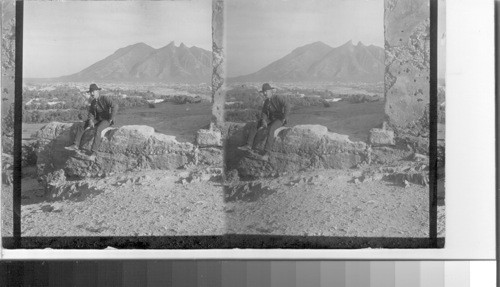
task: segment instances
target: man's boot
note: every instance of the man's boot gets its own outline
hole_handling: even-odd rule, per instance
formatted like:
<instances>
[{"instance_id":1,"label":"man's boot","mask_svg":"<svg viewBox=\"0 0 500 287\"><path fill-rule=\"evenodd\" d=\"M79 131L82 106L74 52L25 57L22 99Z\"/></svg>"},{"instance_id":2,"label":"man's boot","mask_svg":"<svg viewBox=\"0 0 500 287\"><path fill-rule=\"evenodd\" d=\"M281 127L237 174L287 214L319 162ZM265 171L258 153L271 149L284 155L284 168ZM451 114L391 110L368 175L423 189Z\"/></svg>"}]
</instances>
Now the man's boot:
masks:
<instances>
[{"instance_id":1,"label":"man's boot","mask_svg":"<svg viewBox=\"0 0 500 287\"><path fill-rule=\"evenodd\" d=\"M80 150L79 149L79 146L75 144L73 144L64 148L67 150L76 151Z\"/></svg>"},{"instance_id":2,"label":"man's boot","mask_svg":"<svg viewBox=\"0 0 500 287\"><path fill-rule=\"evenodd\" d=\"M97 154L95 151L91 151L89 155L88 156L88 160L91 161L95 161Z\"/></svg>"},{"instance_id":3,"label":"man's boot","mask_svg":"<svg viewBox=\"0 0 500 287\"><path fill-rule=\"evenodd\" d=\"M268 161L269 159L269 152L265 151L260 157L261 160L264 161Z\"/></svg>"},{"instance_id":4,"label":"man's boot","mask_svg":"<svg viewBox=\"0 0 500 287\"><path fill-rule=\"evenodd\" d=\"M239 150L246 151L251 151L252 149L252 147L251 146L247 144L247 145L242 146L238 147Z\"/></svg>"},{"instance_id":5,"label":"man's boot","mask_svg":"<svg viewBox=\"0 0 500 287\"><path fill-rule=\"evenodd\" d=\"M77 151L78 154L80 159L91 161L95 161L96 157L96 153L91 151Z\"/></svg>"}]
</instances>

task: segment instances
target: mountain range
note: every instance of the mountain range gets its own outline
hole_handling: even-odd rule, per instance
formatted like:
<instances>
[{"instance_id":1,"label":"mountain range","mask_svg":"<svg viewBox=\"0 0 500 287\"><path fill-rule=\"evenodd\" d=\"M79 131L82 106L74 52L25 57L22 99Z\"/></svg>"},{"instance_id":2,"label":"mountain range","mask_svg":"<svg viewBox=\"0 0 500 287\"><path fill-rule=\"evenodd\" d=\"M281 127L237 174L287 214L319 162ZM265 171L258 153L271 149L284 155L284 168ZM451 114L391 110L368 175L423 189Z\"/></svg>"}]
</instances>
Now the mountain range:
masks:
<instances>
[{"instance_id":1,"label":"mountain range","mask_svg":"<svg viewBox=\"0 0 500 287\"><path fill-rule=\"evenodd\" d=\"M120 48L111 55L74 74L57 78L58 81L86 82L92 81L121 82L125 81L134 82L191 83L210 83L212 70L212 52L194 46L188 47L182 43L178 47L172 42L162 48L156 49L144 43L139 43ZM385 55L384 49L373 45L367 46L359 42L356 46L350 41L336 48L319 41L295 49L287 55L252 74L230 78L229 82L378 82L383 82L385 67L384 63Z\"/></svg>"},{"instance_id":2,"label":"mountain range","mask_svg":"<svg viewBox=\"0 0 500 287\"><path fill-rule=\"evenodd\" d=\"M269 81L276 82L384 82L385 61L385 52L383 48L372 45L366 46L359 42L356 46L350 41L341 46L334 48L322 42L318 41L295 49L290 53L282 58L251 74L230 78L229 81L234 82L265 82Z\"/></svg>"},{"instance_id":3,"label":"mountain range","mask_svg":"<svg viewBox=\"0 0 500 287\"><path fill-rule=\"evenodd\" d=\"M180 83L210 83L212 70L212 52L193 46L189 48L182 43L177 46L172 42L162 48L156 49L144 43L137 43L117 50L113 54L74 74L58 78L58 80L65 81L116 81L145 82Z\"/></svg>"}]
</instances>

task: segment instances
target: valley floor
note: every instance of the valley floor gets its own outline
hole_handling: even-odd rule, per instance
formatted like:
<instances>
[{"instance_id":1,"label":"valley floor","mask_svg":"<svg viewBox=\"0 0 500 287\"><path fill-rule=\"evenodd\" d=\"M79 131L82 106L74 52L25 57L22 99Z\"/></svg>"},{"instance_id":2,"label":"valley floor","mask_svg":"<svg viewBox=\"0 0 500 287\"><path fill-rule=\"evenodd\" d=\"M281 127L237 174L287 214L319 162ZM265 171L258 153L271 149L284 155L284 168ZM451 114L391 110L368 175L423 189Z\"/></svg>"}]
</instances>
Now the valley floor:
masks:
<instances>
[{"instance_id":1,"label":"valley floor","mask_svg":"<svg viewBox=\"0 0 500 287\"><path fill-rule=\"evenodd\" d=\"M178 141L183 142L194 142L196 133L200 129L209 125L212 114L212 107L211 103L204 102L193 104L176 104L168 102L157 104L155 108L141 107L129 108L124 110L120 110L117 115L115 127L119 127L127 125L145 125L153 127L157 132L175 136ZM32 135L47 123L22 123L22 135L23 139L30 139Z\"/></svg>"},{"instance_id":2,"label":"valley floor","mask_svg":"<svg viewBox=\"0 0 500 287\"><path fill-rule=\"evenodd\" d=\"M385 117L383 100L378 102L356 103L339 102L335 103L330 107L320 107L314 106L297 108L291 112L288 126L311 124L319 124L327 127L329 131L340 134L348 135L351 141L360 141L367 142L369 135L369 131L373 128L377 128L381 127Z\"/></svg>"}]
</instances>

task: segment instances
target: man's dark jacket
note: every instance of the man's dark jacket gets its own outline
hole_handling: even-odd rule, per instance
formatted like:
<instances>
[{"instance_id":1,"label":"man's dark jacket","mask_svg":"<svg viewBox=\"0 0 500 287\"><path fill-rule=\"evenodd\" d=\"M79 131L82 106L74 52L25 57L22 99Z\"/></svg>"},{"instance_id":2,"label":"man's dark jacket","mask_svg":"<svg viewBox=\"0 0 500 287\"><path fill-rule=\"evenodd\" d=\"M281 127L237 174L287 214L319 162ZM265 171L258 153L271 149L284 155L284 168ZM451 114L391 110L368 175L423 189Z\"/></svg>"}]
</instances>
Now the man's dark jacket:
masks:
<instances>
[{"instance_id":1,"label":"man's dark jacket","mask_svg":"<svg viewBox=\"0 0 500 287\"><path fill-rule=\"evenodd\" d=\"M279 95L273 95L270 99L266 99L263 106L262 113L262 120L267 122L271 122L277 119L284 121L287 121L288 116L291 108L289 103L283 96Z\"/></svg>"},{"instance_id":2,"label":"man's dark jacket","mask_svg":"<svg viewBox=\"0 0 500 287\"><path fill-rule=\"evenodd\" d=\"M118 110L118 105L116 104L107 97L103 95L96 99L93 99L89 108L88 120L93 121L100 121L105 120L110 121L115 119L116 114Z\"/></svg>"}]
</instances>

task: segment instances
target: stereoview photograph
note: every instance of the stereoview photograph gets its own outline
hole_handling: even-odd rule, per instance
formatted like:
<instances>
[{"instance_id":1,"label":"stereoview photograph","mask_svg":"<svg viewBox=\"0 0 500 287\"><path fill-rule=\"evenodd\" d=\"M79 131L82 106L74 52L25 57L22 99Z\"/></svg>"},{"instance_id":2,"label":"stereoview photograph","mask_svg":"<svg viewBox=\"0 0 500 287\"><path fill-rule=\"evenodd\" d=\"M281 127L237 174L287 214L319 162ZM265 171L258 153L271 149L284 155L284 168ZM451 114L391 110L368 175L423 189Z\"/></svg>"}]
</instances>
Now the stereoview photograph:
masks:
<instances>
[{"instance_id":1,"label":"stereoview photograph","mask_svg":"<svg viewBox=\"0 0 500 287\"><path fill-rule=\"evenodd\" d=\"M171 248L176 249L245 248L435 248L444 246L445 226L444 192L445 102L445 1L413 0L297 0L279 1L261 0L191 1L25 1L22 20L14 18L14 0L3 6L2 55L2 229L4 248L12 246L6 238L23 238L23 248ZM22 77L15 77L15 23L22 23ZM15 177L15 120L21 121L20 175ZM14 118L14 104L22 106L22 118ZM22 95L14 95L14 80L22 85ZM16 195L20 197L20 213L16 214Z\"/></svg>"}]
</instances>

